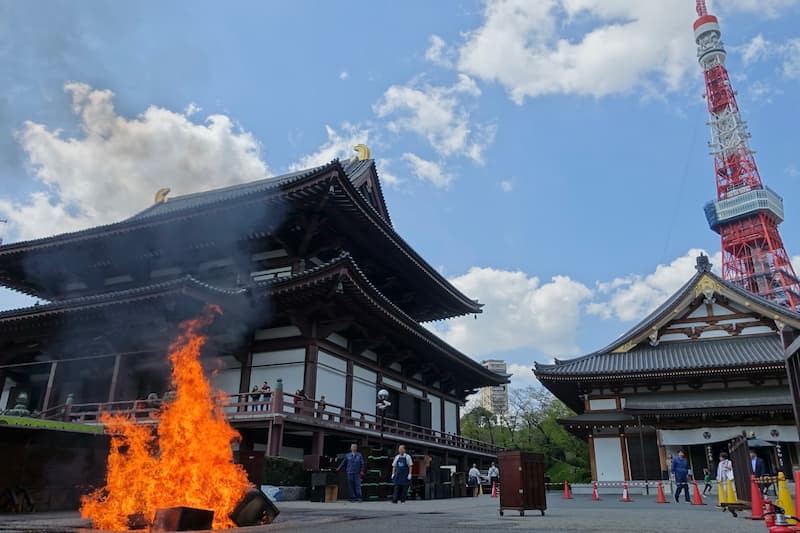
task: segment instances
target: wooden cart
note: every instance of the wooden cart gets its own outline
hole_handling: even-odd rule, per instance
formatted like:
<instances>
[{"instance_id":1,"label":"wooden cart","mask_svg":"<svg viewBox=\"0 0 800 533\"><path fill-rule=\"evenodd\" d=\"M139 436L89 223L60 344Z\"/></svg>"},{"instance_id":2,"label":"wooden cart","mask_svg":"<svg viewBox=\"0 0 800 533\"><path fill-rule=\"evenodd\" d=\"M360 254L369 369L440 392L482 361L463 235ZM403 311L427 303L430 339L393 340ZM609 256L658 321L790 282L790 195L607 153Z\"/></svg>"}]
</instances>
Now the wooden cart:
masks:
<instances>
[{"instance_id":1,"label":"wooden cart","mask_svg":"<svg viewBox=\"0 0 800 533\"><path fill-rule=\"evenodd\" d=\"M505 510L515 510L519 512L520 516L524 516L526 510L539 510L544 517L546 507L546 489L544 479L544 458L542 454L517 451L509 451L498 453L498 464L500 472L500 499L499 513L502 517Z\"/></svg>"}]
</instances>

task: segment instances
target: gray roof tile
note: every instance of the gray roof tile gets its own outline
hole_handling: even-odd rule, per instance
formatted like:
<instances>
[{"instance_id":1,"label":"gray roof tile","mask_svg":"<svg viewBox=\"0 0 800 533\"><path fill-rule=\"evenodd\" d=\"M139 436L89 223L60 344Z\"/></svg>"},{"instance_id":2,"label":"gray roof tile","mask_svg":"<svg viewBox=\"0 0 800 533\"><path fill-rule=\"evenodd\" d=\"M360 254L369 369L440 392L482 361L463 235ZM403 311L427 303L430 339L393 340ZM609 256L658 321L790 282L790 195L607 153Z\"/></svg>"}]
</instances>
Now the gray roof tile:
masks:
<instances>
[{"instance_id":1,"label":"gray roof tile","mask_svg":"<svg viewBox=\"0 0 800 533\"><path fill-rule=\"evenodd\" d=\"M688 341L663 342L655 346L641 345L626 353L596 353L551 365L537 365L536 374L540 377L557 376L570 377L600 375L612 377L627 374L655 373L732 367L783 364L783 350L780 337L776 334L742 336L729 338Z\"/></svg>"}]
</instances>

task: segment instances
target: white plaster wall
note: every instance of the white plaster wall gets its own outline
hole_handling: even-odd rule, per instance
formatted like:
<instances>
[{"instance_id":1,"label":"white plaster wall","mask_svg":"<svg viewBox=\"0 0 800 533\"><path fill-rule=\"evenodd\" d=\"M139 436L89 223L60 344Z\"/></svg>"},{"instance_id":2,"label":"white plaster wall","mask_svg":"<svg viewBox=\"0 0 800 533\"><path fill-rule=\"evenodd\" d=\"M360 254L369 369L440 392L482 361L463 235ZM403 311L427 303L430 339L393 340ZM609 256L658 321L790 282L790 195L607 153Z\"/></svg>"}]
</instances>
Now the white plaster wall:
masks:
<instances>
[{"instance_id":1,"label":"white plaster wall","mask_svg":"<svg viewBox=\"0 0 800 533\"><path fill-rule=\"evenodd\" d=\"M251 390L253 386L261 386L265 379L274 390L278 378L282 379L284 392L293 393L297 390L303 388L305 364L305 349L299 347L298 349L253 353L253 366L251 370L251 377L248 390Z\"/></svg>"},{"instance_id":2,"label":"white plaster wall","mask_svg":"<svg viewBox=\"0 0 800 533\"><path fill-rule=\"evenodd\" d=\"M598 410L616 410L616 400L612 398L610 399L591 399L589 402L591 411Z\"/></svg>"},{"instance_id":3,"label":"white plaster wall","mask_svg":"<svg viewBox=\"0 0 800 533\"><path fill-rule=\"evenodd\" d=\"M316 393L317 399L324 395L327 403L339 406L345 406L346 386L346 361L325 352L320 351L318 355L317 378Z\"/></svg>"},{"instance_id":4,"label":"white plaster wall","mask_svg":"<svg viewBox=\"0 0 800 533\"><path fill-rule=\"evenodd\" d=\"M442 431L441 404L441 400L439 397L428 394L428 399L431 404L431 417L432 429L436 431Z\"/></svg>"},{"instance_id":5,"label":"white plaster wall","mask_svg":"<svg viewBox=\"0 0 800 533\"><path fill-rule=\"evenodd\" d=\"M355 365L353 369L353 388L352 409L375 415L377 399L377 390L376 386L377 374L367 369Z\"/></svg>"},{"instance_id":6,"label":"white plaster wall","mask_svg":"<svg viewBox=\"0 0 800 533\"><path fill-rule=\"evenodd\" d=\"M445 413L444 427L443 431L450 433L457 433L457 416L458 410L456 404L445 400L444 415Z\"/></svg>"},{"instance_id":7,"label":"white plaster wall","mask_svg":"<svg viewBox=\"0 0 800 533\"><path fill-rule=\"evenodd\" d=\"M624 472L622 460L622 452L620 438L594 438L595 461L598 481L622 481L624 478Z\"/></svg>"}]
</instances>

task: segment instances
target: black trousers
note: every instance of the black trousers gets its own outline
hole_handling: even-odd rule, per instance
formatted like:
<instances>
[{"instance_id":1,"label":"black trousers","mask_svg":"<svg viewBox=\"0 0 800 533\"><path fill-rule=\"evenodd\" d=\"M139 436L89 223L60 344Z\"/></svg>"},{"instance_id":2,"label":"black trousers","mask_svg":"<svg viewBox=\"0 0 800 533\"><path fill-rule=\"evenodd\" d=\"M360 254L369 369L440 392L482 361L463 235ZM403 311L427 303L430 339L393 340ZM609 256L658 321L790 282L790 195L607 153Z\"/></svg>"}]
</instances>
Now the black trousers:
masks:
<instances>
[{"instance_id":1,"label":"black trousers","mask_svg":"<svg viewBox=\"0 0 800 533\"><path fill-rule=\"evenodd\" d=\"M687 502L691 501L690 498L689 491L688 482L677 482L677 487L675 495L675 500L678 501L680 497L681 492L685 490L685 497Z\"/></svg>"},{"instance_id":2,"label":"black trousers","mask_svg":"<svg viewBox=\"0 0 800 533\"><path fill-rule=\"evenodd\" d=\"M398 500L405 503L407 493L408 485L393 484L393 493L392 500L395 504Z\"/></svg>"}]
</instances>

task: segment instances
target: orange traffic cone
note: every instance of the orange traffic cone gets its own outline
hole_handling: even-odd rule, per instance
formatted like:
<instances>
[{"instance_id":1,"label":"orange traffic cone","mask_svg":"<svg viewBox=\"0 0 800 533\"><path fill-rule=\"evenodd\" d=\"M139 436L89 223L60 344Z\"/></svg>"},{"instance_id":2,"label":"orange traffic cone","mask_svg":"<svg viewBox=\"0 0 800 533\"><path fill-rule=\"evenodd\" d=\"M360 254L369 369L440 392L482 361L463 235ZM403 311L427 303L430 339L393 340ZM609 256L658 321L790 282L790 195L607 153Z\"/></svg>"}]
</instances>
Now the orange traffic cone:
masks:
<instances>
[{"instance_id":1,"label":"orange traffic cone","mask_svg":"<svg viewBox=\"0 0 800 533\"><path fill-rule=\"evenodd\" d=\"M692 480L693 486L693 495L691 505L707 505L703 500L696 480Z\"/></svg>"},{"instance_id":2,"label":"orange traffic cone","mask_svg":"<svg viewBox=\"0 0 800 533\"><path fill-rule=\"evenodd\" d=\"M633 502L632 498L631 500L626 480L623 483L623 494L621 500L620 498L620 502Z\"/></svg>"},{"instance_id":3,"label":"orange traffic cone","mask_svg":"<svg viewBox=\"0 0 800 533\"><path fill-rule=\"evenodd\" d=\"M572 499L570 488L567 481L565 479L564 484L564 490L563 499Z\"/></svg>"},{"instance_id":4,"label":"orange traffic cone","mask_svg":"<svg viewBox=\"0 0 800 533\"><path fill-rule=\"evenodd\" d=\"M491 498L496 498L498 497L497 490L496 482L492 482L492 485Z\"/></svg>"},{"instance_id":5,"label":"orange traffic cone","mask_svg":"<svg viewBox=\"0 0 800 533\"><path fill-rule=\"evenodd\" d=\"M662 482L659 479L657 486L657 498L656 503L660 504L664 504L668 503L666 499L664 494Z\"/></svg>"},{"instance_id":6,"label":"orange traffic cone","mask_svg":"<svg viewBox=\"0 0 800 533\"><path fill-rule=\"evenodd\" d=\"M593 483L592 501L600 501L600 498L598 492L597 482L595 480Z\"/></svg>"},{"instance_id":7,"label":"orange traffic cone","mask_svg":"<svg viewBox=\"0 0 800 533\"><path fill-rule=\"evenodd\" d=\"M760 488L756 482L754 475L751 475L751 520L764 520L763 512L764 504L763 502Z\"/></svg>"}]
</instances>

